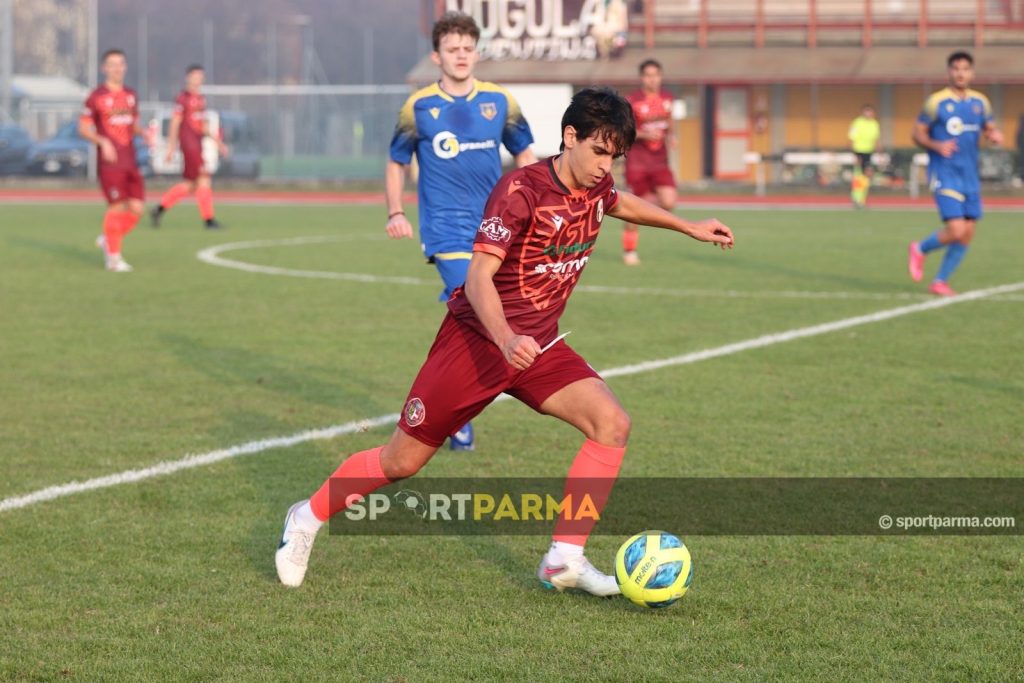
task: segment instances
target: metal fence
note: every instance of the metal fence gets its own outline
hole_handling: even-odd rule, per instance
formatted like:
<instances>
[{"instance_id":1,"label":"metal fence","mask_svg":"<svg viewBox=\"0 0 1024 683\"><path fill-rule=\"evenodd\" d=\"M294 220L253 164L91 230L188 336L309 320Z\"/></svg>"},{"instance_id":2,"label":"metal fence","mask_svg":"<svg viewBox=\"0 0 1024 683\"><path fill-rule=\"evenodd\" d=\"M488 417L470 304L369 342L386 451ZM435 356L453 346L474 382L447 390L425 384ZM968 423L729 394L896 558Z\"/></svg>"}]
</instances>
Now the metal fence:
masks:
<instances>
[{"instance_id":1,"label":"metal fence","mask_svg":"<svg viewBox=\"0 0 1024 683\"><path fill-rule=\"evenodd\" d=\"M389 144L401 106L411 92L410 85L279 86L208 86L204 89L209 108L220 113L225 140L237 154L258 157L261 178L269 180L342 180L381 179ZM16 111L16 123L25 128L35 140L42 141L54 135L61 126L78 118L82 104L77 102L47 103L24 103ZM144 127L155 116L172 108L172 102L141 102L140 113Z\"/></svg>"}]
</instances>

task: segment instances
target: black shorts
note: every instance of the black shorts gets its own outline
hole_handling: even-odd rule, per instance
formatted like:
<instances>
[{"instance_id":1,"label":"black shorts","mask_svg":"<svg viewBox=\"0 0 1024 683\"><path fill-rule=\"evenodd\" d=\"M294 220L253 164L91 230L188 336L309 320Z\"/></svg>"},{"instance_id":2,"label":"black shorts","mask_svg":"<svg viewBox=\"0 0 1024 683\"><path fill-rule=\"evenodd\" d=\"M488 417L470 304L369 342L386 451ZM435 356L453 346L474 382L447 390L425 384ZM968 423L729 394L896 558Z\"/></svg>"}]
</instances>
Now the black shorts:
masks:
<instances>
[{"instance_id":1,"label":"black shorts","mask_svg":"<svg viewBox=\"0 0 1024 683\"><path fill-rule=\"evenodd\" d=\"M866 172L872 168L871 161L872 153L855 153L857 166L862 172Z\"/></svg>"}]
</instances>

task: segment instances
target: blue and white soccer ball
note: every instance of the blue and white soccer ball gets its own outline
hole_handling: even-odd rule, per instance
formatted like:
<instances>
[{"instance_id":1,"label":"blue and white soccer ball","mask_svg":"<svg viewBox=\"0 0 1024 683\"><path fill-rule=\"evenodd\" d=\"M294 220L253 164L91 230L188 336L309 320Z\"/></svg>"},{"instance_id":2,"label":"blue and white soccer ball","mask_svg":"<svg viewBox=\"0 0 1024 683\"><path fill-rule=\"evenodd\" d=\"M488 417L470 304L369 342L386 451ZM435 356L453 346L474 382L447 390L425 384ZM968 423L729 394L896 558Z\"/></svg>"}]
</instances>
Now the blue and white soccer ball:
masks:
<instances>
[{"instance_id":1,"label":"blue and white soccer ball","mask_svg":"<svg viewBox=\"0 0 1024 683\"><path fill-rule=\"evenodd\" d=\"M615 577L623 595L637 605L649 608L667 607L682 598L693 580L693 566L689 551L678 537L664 531L650 530L635 535L627 540L618 550L615 560Z\"/></svg>"}]
</instances>

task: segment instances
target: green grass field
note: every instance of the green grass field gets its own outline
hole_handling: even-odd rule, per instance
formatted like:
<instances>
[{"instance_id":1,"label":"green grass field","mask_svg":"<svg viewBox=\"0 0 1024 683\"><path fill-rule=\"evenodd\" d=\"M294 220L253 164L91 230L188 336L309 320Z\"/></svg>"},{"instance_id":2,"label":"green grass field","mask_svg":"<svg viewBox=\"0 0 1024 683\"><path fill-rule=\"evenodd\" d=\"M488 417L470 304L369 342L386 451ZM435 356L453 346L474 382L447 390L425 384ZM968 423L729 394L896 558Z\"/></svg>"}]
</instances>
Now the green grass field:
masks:
<instances>
[{"instance_id":1,"label":"green grass field","mask_svg":"<svg viewBox=\"0 0 1024 683\"><path fill-rule=\"evenodd\" d=\"M899 680L1006 681L1024 678L1024 540L1019 536L693 536L680 527L697 567L693 587L681 602L666 610L642 611L619 599L548 593L533 578L545 537L319 537L303 588L289 591L277 583L272 559L286 506L314 490L346 454L381 443L389 429L380 429L270 450L164 476L71 495L0 513L0 680L162 681L313 680L429 681L434 680ZM157 232L142 224L126 241L124 254L137 270L125 276L105 273L92 243L103 210L97 206L0 206L0 500L248 442L397 412L443 314L434 270L421 264L417 243L384 241L380 208L220 207L225 232L203 232L193 206L177 208ZM633 416L633 433L622 476L1021 476L1024 470L1023 292L977 300L687 365L616 377L608 381ZM735 228L738 248L726 254L675 235L648 231L641 242L642 268L626 269L618 262L618 224L610 220L582 284L659 289L657 294L577 292L561 324L573 346L600 371L928 300L905 274L905 244L936 224L932 212L804 212L773 210L714 213ZM439 452L425 476L562 476L582 439L572 429L512 401L491 406L476 422L479 444L474 454ZM953 283L964 291L1023 281L1020 216L992 213ZM221 257L284 269L418 278L423 284L374 283L246 272L200 263L196 252L219 243L333 236L337 241L268 245L224 252ZM621 538L595 535L587 553L606 572Z\"/></svg>"}]
</instances>

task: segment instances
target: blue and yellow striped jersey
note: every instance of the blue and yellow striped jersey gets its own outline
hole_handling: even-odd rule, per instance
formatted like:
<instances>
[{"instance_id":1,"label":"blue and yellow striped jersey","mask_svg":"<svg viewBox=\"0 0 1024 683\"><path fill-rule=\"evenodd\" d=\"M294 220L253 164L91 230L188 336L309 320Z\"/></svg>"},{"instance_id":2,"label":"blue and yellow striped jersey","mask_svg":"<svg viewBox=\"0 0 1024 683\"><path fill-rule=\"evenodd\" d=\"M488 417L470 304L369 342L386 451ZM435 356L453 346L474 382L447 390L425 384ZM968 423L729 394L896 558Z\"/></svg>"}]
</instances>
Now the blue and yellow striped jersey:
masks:
<instances>
[{"instance_id":1,"label":"blue and yellow striped jersey","mask_svg":"<svg viewBox=\"0 0 1024 683\"><path fill-rule=\"evenodd\" d=\"M951 157L946 158L929 149L929 177L933 185L939 184L943 187L961 191L975 191L979 188L978 167L978 153L981 137L985 127L992 119L992 110L988 99L982 93L972 90L967 90L962 100L949 88L944 88L927 97L917 122L927 125L930 138L937 141L956 139L958 148Z\"/></svg>"},{"instance_id":2,"label":"blue and yellow striped jersey","mask_svg":"<svg viewBox=\"0 0 1024 683\"><path fill-rule=\"evenodd\" d=\"M532 133L516 101L504 88L489 82L476 81L472 91L464 97L454 97L444 92L437 83L425 87L409 97L402 108L390 147L390 159L404 165L409 164L415 153L419 167L418 189L420 236L425 255L432 256L437 253L470 252L488 196L502 174L499 145L503 144L514 156L523 151L533 142Z\"/></svg>"}]
</instances>

